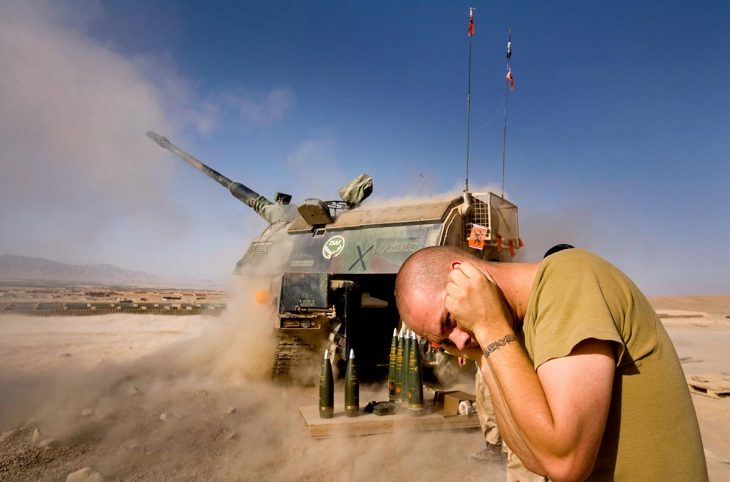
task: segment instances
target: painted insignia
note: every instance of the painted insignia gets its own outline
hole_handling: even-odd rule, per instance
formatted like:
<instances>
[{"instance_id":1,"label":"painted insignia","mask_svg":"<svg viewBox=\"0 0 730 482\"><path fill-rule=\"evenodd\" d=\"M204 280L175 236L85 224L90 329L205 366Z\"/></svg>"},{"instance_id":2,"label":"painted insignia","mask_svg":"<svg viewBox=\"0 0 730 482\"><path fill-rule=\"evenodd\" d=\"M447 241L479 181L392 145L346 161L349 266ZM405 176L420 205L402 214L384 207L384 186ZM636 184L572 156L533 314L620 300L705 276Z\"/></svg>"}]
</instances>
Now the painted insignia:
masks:
<instances>
[{"instance_id":1,"label":"painted insignia","mask_svg":"<svg viewBox=\"0 0 730 482\"><path fill-rule=\"evenodd\" d=\"M339 255L343 251L345 244L345 240L341 235L336 235L327 240L322 249L322 254L325 259L330 259Z\"/></svg>"}]
</instances>

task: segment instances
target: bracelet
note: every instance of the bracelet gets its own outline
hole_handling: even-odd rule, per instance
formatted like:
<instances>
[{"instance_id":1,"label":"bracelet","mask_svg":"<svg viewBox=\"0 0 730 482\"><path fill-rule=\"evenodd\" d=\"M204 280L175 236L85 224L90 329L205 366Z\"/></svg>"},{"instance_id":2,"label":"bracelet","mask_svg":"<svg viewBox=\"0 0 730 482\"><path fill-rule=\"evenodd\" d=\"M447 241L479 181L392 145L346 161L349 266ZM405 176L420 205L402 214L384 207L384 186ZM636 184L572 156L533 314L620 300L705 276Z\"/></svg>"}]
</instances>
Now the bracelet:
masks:
<instances>
[{"instance_id":1,"label":"bracelet","mask_svg":"<svg viewBox=\"0 0 730 482\"><path fill-rule=\"evenodd\" d=\"M506 345L517 340L516 336L512 334L509 334L493 342L489 343L483 353L484 353L485 358L488 358L493 352Z\"/></svg>"}]
</instances>

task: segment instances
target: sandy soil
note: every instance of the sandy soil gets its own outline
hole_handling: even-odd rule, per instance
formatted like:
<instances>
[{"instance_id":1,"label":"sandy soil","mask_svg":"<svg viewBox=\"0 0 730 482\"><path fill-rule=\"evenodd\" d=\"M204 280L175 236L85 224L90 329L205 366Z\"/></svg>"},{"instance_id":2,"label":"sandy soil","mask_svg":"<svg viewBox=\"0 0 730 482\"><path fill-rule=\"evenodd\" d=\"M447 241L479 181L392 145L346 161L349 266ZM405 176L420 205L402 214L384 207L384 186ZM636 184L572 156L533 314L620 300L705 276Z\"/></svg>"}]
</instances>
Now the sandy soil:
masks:
<instances>
[{"instance_id":1,"label":"sandy soil","mask_svg":"<svg viewBox=\"0 0 730 482\"><path fill-rule=\"evenodd\" d=\"M91 317L46 318L0 315L0 480L65 480L68 474L89 467L77 480L232 480L441 480L446 477L468 480L505 480L501 467L470 462L466 454L481 447L481 436L476 430L422 433L402 432L386 435L318 440L309 438L297 407L317 402L316 388L281 388L265 382L271 352L265 315L247 307L232 307L227 317L122 315ZM730 296L721 297L653 298L688 373L730 372ZM716 399L693 395L701 426L711 480L730 480L730 398ZM385 398L383 386L363 387L362 401Z\"/></svg>"}]
</instances>

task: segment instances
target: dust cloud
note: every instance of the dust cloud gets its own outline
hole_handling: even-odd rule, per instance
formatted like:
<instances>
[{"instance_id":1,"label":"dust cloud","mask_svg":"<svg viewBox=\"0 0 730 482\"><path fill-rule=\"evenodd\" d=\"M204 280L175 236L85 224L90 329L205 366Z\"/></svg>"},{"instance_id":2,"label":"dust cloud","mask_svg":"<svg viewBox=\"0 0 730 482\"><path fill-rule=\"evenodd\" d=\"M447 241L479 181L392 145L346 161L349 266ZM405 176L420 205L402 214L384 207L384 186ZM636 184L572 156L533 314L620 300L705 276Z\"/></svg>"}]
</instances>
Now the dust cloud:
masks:
<instances>
[{"instance_id":1,"label":"dust cloud","mask_svg":"<svg viewBox=\"0 0 730 482\"><path fill-rule=\"evenodd\" d=\"M4 106L0 122L3 174L0 183L3 205L12 200L13 208L22 208L28 201L39 211L49 209L56 212L71 209L93 221L102 222L113 206L104 199L123 200L122 207L141 213L150 205L157 205L169 216L173 211L163 197L157 179L165 179L162 168L147 161L163 157L143 136L145 126L157 126L164 131L173 131L174 127L168 119L159 89L151 83L141 63L121 56L108 47L92 41L58 9L40 2L10 2L0 5L0 56L3 60L3 72L0 76L0 105ZM155 176L138 176L143 169L155 170Z\"/></svg>"},{"instance_id":2,"label":"dust cloud","mask_svg":"<svg viewBox=\"0 0 730 482\"><path fill-rule=\"evenodd\" d=\"M6 227L0 234L0 248L6 252L79 262L99 261L95 254L108 251L123 262L124 241L142 239L153 245L165 244L165 235L183 235L191 224L186 214L169 198L169 183L172 177L172 165L165 161L164 152L146 138L143 133L152 126L170 134L193 127L193 120L178 121L168 104L171 95L162 90L173 82L161 83L157 79L173 77L144 59L125 56L88 36L84 30L99 12L92 2L11 2L0 2L0 56L3 66L0 75L0 171L0 224ZM178 80L178 87L167 92L185 91L184 84ZM194 101L188 97L185 107Z\"/></svg>"},{"instance_id":3,"label":"dust cloud","mask_svg":"<svg viewBox=\"0 0 730 482\"><path fill-rule=\"evenodd\" d=\"M586 211L576 208L569 208L553 211L547 211L538 207L531 210L520 210L520 234L525 243L524 247L518 251L517 260L522 261L538 261L543 258L546 251L554 245L567 243L577 247L596 249L597 245L596 241L599 236L600 229L596 229L594 218Z\"/></svg>"},{"instance_id":4,"label":"dust cloud","mask_svg":"<svg viewBox=\"0 0 730 482\"><path fill-rule=\"evenodd\" d=\"M0 335L0 360L14 360L13 355L34 357L24 371L13 369L13 363L1 363L0 382L0 477L4 480L61 480L74 471L88 466L108 478L143 480L177 479L206 480L437 480L448 474L484 481L483 466L468 463L467 452L481 448L478 431L416 434L407 430L387 435L316 440L308 435L298 407L317 403L317 386L285 387L269 382L274 347L271 304L254 302L256 291L269 288L263 282L241 279L235 290L240 295L220 318L128 316L119 321L112 315L74 324L80 318L0 318L5 335ZM361 404L385 397L384 386L362 386ZM135 342L137 357L114 351ZM494 480L502 480L504 471L490 465ZM342 385L336 390L336 405L341 406ZM176 333L175 342L163 341Z\"/></svg>"},{"instance_id":5,"label":"dust cloud","mask_svg":"<svg viewBox=\"0 0 730 482\"><path fill-rule=\"evenodd\" d=\"M363 209L407 205L412 205L442 201L446 201L462 195L463 186L456 186L452 189L439 193L430 193L431 189L416 189L411 193L401 196L395 196L383 198L368 198L363 205ZM499 193L501 188L492 182L488 184L470 187L470 192L477 196L480 194L490 192L495 193ZM505 198L509 200L509 195L505 192Z\"/></svg>"},{"instance_id":6,"label":"dust cloud","mask_svg":"<svg viewBox=\"0 0 730 482\"><path fill-rule=\"evenodd\" d=\"M169 277L196 270L211 275L199 266L187 266L159 253L167 253L200 239L195 208L188 206L174 186L179 163L170 161L170 154L149 140L144 133L152 128L172 139L199 138L213 133L223 116L252 124L281 120L295 103L294 93L279 87L259 96L202 91L199 80L186 78L164 52L127 52L93 34L108 14L100 2L77 0L53 2L8 0L0 3L0 107L0 226L0 252L43 257L74 263L111 262L132 268L166 272Z\"/></svg>"}]
</instances>

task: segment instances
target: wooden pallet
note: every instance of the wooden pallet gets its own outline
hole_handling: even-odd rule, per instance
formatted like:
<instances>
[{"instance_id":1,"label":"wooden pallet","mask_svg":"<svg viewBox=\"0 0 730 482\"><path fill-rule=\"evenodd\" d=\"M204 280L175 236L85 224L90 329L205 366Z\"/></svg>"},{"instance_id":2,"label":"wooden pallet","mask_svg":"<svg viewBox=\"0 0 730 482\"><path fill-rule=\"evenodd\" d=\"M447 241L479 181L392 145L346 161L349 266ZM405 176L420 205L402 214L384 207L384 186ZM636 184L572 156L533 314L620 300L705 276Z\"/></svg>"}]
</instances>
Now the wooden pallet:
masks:
<instances>
[{"instance_id":1,"label":"wooden pallet","mask_svg":"<svg viewBox=\"0 0 730 482\"><path fill-rule=\"evenodd\" d=\"M711 373L709 374L700 374L687 376L686 379L691 393L707 396L713 398L723 398L730 397L730 375L722 373Z\"/></svg>"},{"instance_id":2,"label":"wooden pallet","mask_svg":"<svg viewBox=\"0 0 730 482\"><path fill-rule=\"evenodd\" d=\"M455 429L470 429L479 427L479 421L477 415L445 417L439 413L427 413L420 416L416 416L403 412L392 415L379 416L371 413L364 413L361 408L359 416L350 418L345 416L343 411L335 411L334 417L330 419L320 419L318 405L300 406L300 411L305 421L306 427L311 437L318 438L337 436L355 436L388 433L402 429L420 431Z\"/></svg>"}]
</instances>

